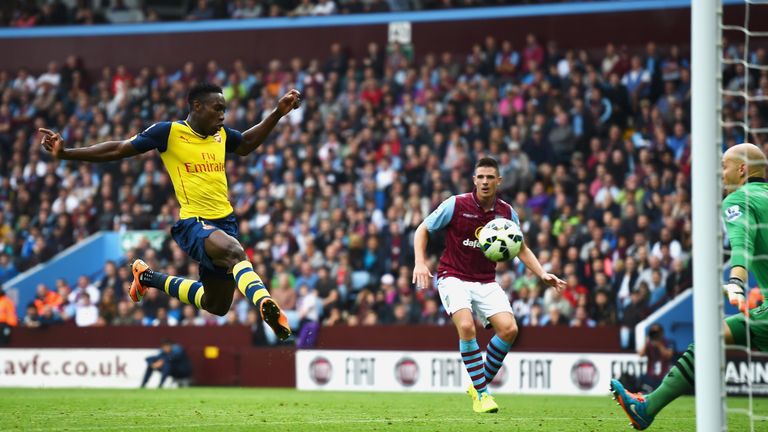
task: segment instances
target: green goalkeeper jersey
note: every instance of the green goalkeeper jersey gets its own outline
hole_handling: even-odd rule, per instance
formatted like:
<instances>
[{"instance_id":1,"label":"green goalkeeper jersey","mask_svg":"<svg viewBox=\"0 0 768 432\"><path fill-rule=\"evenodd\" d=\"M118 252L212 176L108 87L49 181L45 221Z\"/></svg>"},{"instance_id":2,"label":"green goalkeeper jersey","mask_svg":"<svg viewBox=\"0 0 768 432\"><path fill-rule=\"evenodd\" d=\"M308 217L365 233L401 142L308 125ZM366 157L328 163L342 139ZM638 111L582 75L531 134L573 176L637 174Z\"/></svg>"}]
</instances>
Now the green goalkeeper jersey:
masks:
<instances>
[{"instance_id":1,"label":"green goalkeeper jersey","mask_svg":"<svg viewBox=\"0 0 768 432\"><path fill-rule=\"evenodd\" d=\"M731 248L731 266L741 266L752 272L756 277L763 295L768 298L768 183L762 182L750 182L728 195L723 202L723 216Z\"/></svg>"}]
</instances>

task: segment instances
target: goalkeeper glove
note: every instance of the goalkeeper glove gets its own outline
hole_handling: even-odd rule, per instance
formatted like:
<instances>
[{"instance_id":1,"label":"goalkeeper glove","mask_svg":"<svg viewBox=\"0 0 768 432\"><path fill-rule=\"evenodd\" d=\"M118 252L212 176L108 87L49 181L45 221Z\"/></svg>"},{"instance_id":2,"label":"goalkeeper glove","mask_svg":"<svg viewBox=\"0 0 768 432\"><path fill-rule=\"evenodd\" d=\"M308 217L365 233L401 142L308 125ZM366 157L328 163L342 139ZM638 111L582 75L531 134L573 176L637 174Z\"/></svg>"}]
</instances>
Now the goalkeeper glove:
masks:
<instances>
[{"instance_id":1,"label":"goalkeeper glove","mask_svg":"<svg viewBox=\"0 0 768 432\"><path fill-rule=\"evenodd\" d=\"M744 282L737 278L730 278L728 283L723 286L724 293L728 296L729 302L733 305L738 307L739 311L746 315L748 311L745 294L745 286Z\"/></svg>"}]
</instances>

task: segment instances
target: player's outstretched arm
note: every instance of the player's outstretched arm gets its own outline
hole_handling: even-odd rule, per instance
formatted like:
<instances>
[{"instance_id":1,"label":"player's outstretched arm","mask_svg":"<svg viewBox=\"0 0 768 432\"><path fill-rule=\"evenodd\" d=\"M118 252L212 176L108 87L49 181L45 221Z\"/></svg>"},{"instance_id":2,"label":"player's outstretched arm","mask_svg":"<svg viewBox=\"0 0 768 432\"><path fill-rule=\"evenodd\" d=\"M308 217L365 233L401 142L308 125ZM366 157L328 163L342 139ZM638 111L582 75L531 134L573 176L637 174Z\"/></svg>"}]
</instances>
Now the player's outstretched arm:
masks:
<instances>
[{"instance_id":1,"label":"player's outstretched arm","mask_svg":"<svg viewBox=\"0 0 768 432\"><path fill-rule=\"evenodd\" d=\"M533 252L529 249L524 242L518 255L518 258L539 278L548 285L553 287L559 291L565 288L566 283L553 274L545 272L540 262Z\"/></svg>"},{"instance_id":2,"label":"player's outstretched arm","mask_svg":"<svg viewBox=\"0 0 768 432\"><path fill-rule=\"evenodd\" d=\"M253 151L261 145L276 125L280 119L294 109L299 107L301 100L301 95L298 90L292 89L283 96L278 102L277 106L268 117L261 122L242 133L243 139L242 143L235 149L235 153L241 156L245 156Z\"/></svg>"},{"instance_id":3,"label":"player's outstretched arm","mask_svg":"<svg viewBox=\"0 0 768 432\"><path fill-rule=\"evenodd\" d=\"M117 160L132 156L139 154L129 140L119 141L109 141L82 148L72 149L65 148L63 139L60 134L44 128L40 128L39 132L43 134L41 144L44 149L58 159L94 162L103 162Z\"/></svg>"}]
</instances>

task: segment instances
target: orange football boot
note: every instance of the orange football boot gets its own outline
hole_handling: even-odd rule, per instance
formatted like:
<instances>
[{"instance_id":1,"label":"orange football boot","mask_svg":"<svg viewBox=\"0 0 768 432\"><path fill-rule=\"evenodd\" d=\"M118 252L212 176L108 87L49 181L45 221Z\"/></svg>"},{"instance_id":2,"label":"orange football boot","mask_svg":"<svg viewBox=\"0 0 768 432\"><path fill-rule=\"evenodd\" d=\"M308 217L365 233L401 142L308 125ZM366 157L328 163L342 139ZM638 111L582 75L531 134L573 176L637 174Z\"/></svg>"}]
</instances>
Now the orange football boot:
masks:
<instances>
[{"instance_id":1,"label":"orange football boot","mask_svg":"<svg viewBox=\"0 0 768 432\"><path fill-rule=\"evenodd\" d=\"M137 303L141 301L145 294L148 287L143 286L140 281L140 275L150 268L144 261L140 259L136 259L131 266L131 268L134 278L129 291L129 295L132 301Z\"/></svg>"},{"instance_id":2,"label":"orange football boot","mask_svg":"<svg viewBox=\"0 0 768 432\"><path fill-rule=\"evenodd\" d=\"M282 341L291 336L291 330L289 326L287 317L272 298L266 296L260 303L259 307L262 319L271 327L279 339Z\"/></svg>"}]
</instances>

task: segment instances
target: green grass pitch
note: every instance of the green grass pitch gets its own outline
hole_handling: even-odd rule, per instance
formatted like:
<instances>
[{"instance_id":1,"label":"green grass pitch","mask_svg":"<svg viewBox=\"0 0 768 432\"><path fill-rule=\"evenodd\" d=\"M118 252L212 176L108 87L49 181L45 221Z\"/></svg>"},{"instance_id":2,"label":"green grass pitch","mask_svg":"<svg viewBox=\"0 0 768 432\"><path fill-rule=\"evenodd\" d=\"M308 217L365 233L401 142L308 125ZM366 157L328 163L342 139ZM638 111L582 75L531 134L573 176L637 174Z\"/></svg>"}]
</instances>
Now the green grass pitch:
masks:
<instances>
[{"instance_id":1,"label":"green grass pitch","mask_svg":"<svg viewBox=\"0 0 768 432\"><path fill-rule=\"evenodd\" d=\"M280 431L494 431L632 431L624 414L609 397L572 397L496 395L501 411L496 414L474 414L468 396L459 394L315 392L302 392L291 389L236 388L188 388L184 389L154 390L43 389L0 389L0 429L7 431L100 430L125 431L205 430ZM673 403L656 420L650 431L695 431L694 398L684 397ZM730 414L729 420L730 431L749 431L749 423L744 415ZM768 415L768 399L755 399L755 412ZM747 408L747 400L743 398L730 398L729 407ZM757 431L768 431L768 422L754 424Z\"/></svg>"}]
</instances>

